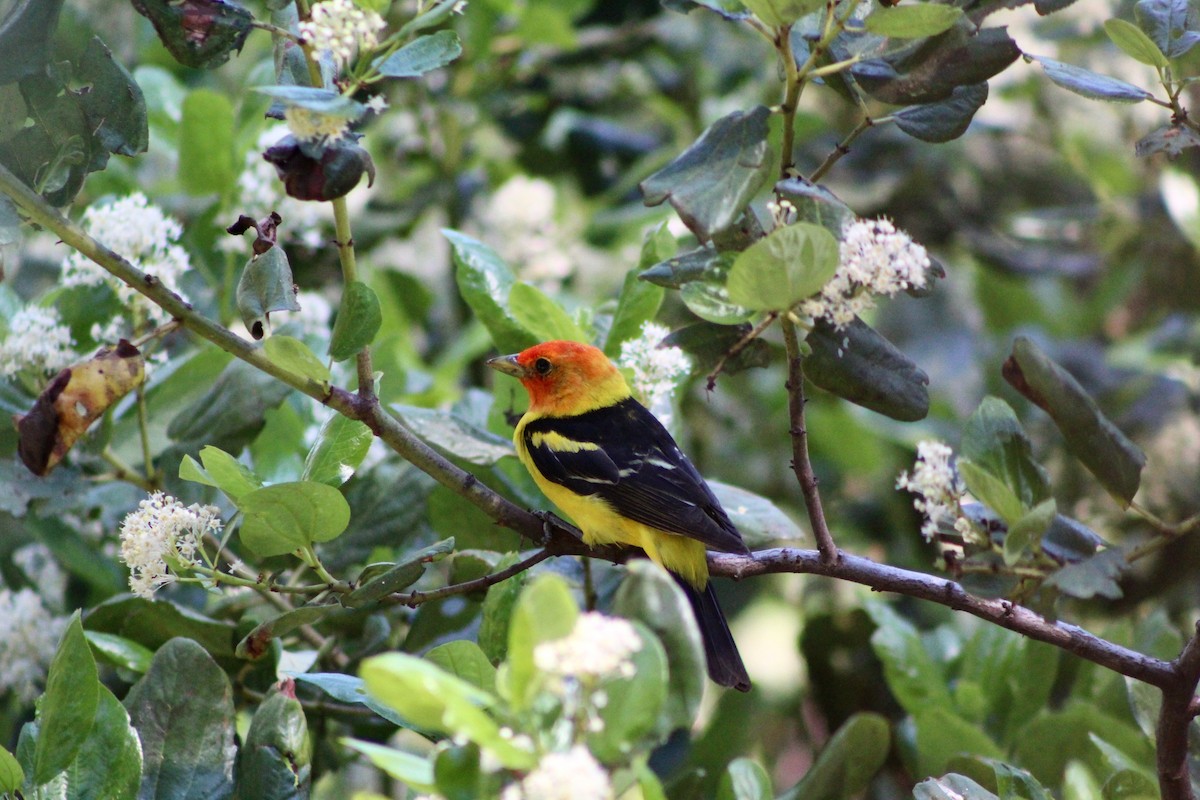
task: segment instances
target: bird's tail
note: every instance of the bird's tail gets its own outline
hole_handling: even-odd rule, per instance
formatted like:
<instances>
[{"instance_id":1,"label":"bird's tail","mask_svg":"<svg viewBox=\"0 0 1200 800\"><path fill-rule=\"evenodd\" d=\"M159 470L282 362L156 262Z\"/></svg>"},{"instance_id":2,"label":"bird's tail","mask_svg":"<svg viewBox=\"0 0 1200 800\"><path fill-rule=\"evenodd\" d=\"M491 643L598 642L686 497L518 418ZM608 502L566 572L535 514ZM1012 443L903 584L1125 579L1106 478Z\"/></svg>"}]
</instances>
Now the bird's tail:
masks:
<instances>
[{"instance_id":1,"label":"bird's tail","mask_svg":"<svg viewBox=\"0 0 1200 800\"><path fill-rule=\"evenodd\" d=\"M678 576L674 576L677 582L685 592L692 607L704 645L709 675L715 683L745 692L751 688L750 680L724 615L719 605L711 581L703 591L697 589Z\"/></svg>"}]
</instances>

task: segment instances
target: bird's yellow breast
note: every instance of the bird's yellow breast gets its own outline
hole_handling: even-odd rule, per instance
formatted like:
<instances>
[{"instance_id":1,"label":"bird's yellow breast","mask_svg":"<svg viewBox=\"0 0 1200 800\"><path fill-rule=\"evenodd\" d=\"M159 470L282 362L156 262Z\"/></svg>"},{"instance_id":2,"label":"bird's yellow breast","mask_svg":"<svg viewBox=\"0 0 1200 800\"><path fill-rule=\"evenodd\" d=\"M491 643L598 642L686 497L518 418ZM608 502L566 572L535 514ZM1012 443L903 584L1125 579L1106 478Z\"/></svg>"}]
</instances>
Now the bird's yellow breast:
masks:
<instances>
[{"instance_id":1,"label":"bird's yellow breast","mask_svg":"<svg viewBox=\"0 0 1200 800\"><path fill-rule=\"evenodd\" d=\"M605 501L597 496L580 495L544 477L533 462L524 444L524 427L533 417L526 415L518 424L514 432L514 442L519 458L542 491L563 514L581 530L585 542L588 546L614 544L640 548L656 563L681 577L697 589L703 589L708 581L707 553L703 543L688 537L660 530L620 515ZM577 444L594 446L588 443Z\"/></svg>"}]
</instances>

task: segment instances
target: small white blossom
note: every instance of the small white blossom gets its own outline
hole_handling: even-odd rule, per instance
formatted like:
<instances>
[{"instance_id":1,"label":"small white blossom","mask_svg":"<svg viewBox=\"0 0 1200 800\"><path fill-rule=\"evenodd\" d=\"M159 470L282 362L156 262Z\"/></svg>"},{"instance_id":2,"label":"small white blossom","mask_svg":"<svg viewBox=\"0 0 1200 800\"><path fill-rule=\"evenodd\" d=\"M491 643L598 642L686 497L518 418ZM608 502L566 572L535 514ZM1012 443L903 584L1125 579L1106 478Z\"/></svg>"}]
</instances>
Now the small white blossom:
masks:
<instances>
[{"instance_id":1,"label":"small white blossom","mask_svg":"<svg viewBox=\"0 0 1200 800\"><path fill-rule=\"evenodd\" d=\"M155 491L149 498L141 501L137 510L127 514L120 528L121 560L130 567L130 589L139 596L150 598L157 589L175 581L178 577L172 570L199 564L198 557L204 533L219 534L223 526L217 507L196 504L186 507L175 498Z\"/></svg>"},{"instance_id":2,"label":"small white blossom","mask_svg":"<svg viewBox=\"0 0 1200 800\"><path fill-rule=\"evenodd\" d=\"M819 295L804 302L800 311L814 318L825 318L839 330L853 321L854 317L875 306L875 295L891 296L910 288L923 288L926 284L926 271L931 263L924 247L913 241L907 233L897 230L888 219L851 221L844 226L839 247L839 265L834 275L825 285Z\"/></svg>"},{"instance_id":3,"label":"small white blossom","mask_svg":"<svg viewBox=\"0 0 1200 800\"><path fill-rule=\"evenodd\" d=\"M15 592L8 589L0 589L0 695L10 690L24 703L31 703L37 698L64 627L65 618L55 617L47 610L38 594L28 587Z\"/></svg>"},{"instance_id":4,"label":"small white blossom","mask_svg":"<svg viewBox=\"0 0 1200 800\"><path fill-rule=\"evenodd\" d=\"M468 0L458 0L451 9L453 14L460 15L464 14L468 4Z\"/></svg>"},{"instance_id":5,"label":"small white blossom","mask_svg":"<svg viewBox=\"0 0 1200 800\"><path fill-rule=\"evenodd\" d=\"M692 365L690 359L680 348L672 346L662 347L661 343L670 333L669 328L653 322L645 322L642 327L640 337L623 342L617 362L619 366L629 368L633 374L631 388L643 403L669 429L673 416L671 399L680 380L690 372Z\"/></svg>"},{"instance_id":6,"label":"small white blossom","mask_svg":"<svg viewBox=\"0 0 1200 800\"><path fill-rule=\"evenodd\" d=\"M542 757L536 769L532 771L517 785L509 785L501 795L502 800L612 800L613 791L609 775L589 751L583 745L576 745L568 751L549 753Z\"/></svg>"},{"instance_id":7,"label":"small white blossom","mask_svg":"<svg viewBox=\"0 0 1200 800\"><path fill-rule=\"evenodd\" d=\"M552 184L542 179L515 175L496 190L481 213L481 221L486 229L485 238L494 244L501 258L518 268L523 278L553 286L572 272L572 261L565 233L557 228L554 214L557 201L557 192Z\"/></svg>"},{"instance_id":8,"label":"small white blossom","mask_svg":"<svg viewBox=\"0 0 1200 800\"><path fill-rule=\"evenodd\" d=\"M797 216L797 210L794 204L790 201L786 199L782 199L777 202L773 201L768 201L766 205L768 211L772 216L774 224L776 228L787 226L796 220Z\"/></svg>"},{"instance_id":9,"label":"small white blossom","mask_svg":"<svg viewBox=\"0 0 1200 800\"><path fill-rule=\"evenodd\" d=\"M329 52L340 70L345 68L354 58L358 52L373 50L378 44L378 32L386 26L383 18L376 12L362 9L351 0L327 0L312 6L310 19L299 24L300 34L316 52Z\"/></svg>"},{"instance_id":10,"label":"small white blossom","mask_svg":"<svg viewBox=\"0 0 1200 800\"><path fill-rule=\"evenodd\" d=\"M610 676L631 677L634 668L630 657L642 648L642 640L632 625L628 621L594 612L587 612L579 616L569 636L539 644L534 651L534 662L538 669L552 676L567 678L601 678Z\"/></svg>"},{"instance_id":11,"label":"small white blossom","mask_svg":"<svg viewBox=\"0 0 1200 800\"><path fill-rule=\"evenodd\" d=\"M183 274L191 268L188 252L176 243L182 234L182 227L139 192L103 205L89 207L84 214L81 224L89 234L129 261L137 268L151 275L170 291L180 294L179 282ZM65 286L106 284L113 286L122 304L158 325L170 321L168 314L79 252L74 252L64 261L62 282Z\"/></svg>"},{"instance_id":12,"label":"small white blossom","mask_svg":"<svg viewBox=\"0 0 1200 800\"><path fill-rule=\"evenodd\" d=\"M0 343L0 375L9 376L27 368L47 373L57 371L71 364L79 357L73 348L75 343L69 328L63 325L56 309L28 306L15 314L7 321L8 333Z\"/></svg>"},{"instance_id":13,"label":"small white blossom","mask_svg":"<svg viewBox=\"0 0 1200 800\"><path fill-rule=\"evenodd\" d=\"M306 141L335 140L343 136L348 130L348 118L338 115L324 114L315 110L299 106L290 106L285 109L284 116L288 128L298 140Z\"/></svg>"},{"instance_id":14,"label":"small white blossom","mask_svg":"<svg viewBox=\"0 0 1200 800\"><path fill-rule=\"evenodd\" d=\"M366 108L377 115L382 114L389 106L387 99L381 94L377 94L370 97L365 104Z\"/></svg>"},{"instance_id":15,"label":"small white blossom","mask_svg":"<svg viewBox=\"0 0 1200 800\"><path fill-rule=\"evenodd\" d=\"M931 541L944 521L962 532L958 525L960 519L959 504L966 489L951 463L953 452L949 446L937 441L920 441L917 447L917 459L911 475L906 471L901 473L896 482L896 488L909 491L919 495L913 502L915 509L926 517L921 530L926 539Z\"/></svg>"},{"instance_id":16,"label":"small white blossom","mask_svg":"<svg viewBox=\"0 0 1200 800\"><path fill-rule=\"evenodd\" d=\"M12 561L28 579L29 583L37 587L41 597L47 605L62 610L67 583L67 575L49 549L43 543L35 542L18 548L12 552Z\"/></svg>"}]
</instances>

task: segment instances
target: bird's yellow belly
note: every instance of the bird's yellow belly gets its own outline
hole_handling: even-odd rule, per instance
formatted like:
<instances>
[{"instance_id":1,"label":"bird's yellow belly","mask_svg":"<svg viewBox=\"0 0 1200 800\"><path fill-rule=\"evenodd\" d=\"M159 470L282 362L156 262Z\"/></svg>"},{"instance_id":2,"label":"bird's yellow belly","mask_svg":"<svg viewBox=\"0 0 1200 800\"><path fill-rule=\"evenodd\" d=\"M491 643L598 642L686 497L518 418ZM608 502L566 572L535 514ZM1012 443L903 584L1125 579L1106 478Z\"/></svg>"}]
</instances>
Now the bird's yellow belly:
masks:
<instances>
[{"instance_id":1,"label":"bird's yellow belly","mask_svg":"<svg viewBox=\"0 0 1200 800\"><path fill-rule=\"evenodd\" d=\"M708 574L705 545L700 541L654 528L619 515L603 500L594 496L579 495L538 475L535 470L530 470L542 491L583 533L584 542L590 546L616 544L640 548L655 562L684 579L699 590L707 586Z\"/></svg>"}]
</instances>

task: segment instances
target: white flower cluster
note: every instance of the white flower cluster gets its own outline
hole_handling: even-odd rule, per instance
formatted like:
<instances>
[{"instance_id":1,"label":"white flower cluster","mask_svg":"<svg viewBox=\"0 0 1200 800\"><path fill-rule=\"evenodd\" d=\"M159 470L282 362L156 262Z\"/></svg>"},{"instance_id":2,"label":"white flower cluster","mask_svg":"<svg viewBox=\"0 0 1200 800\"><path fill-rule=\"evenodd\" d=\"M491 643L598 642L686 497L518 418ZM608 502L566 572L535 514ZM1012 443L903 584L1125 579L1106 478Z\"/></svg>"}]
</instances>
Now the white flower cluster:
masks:
<instances>
[{"instance_id":1,"label":"white flower cluster","mask_svg":"<svg viewBox=\"0 0 1200 800\"><path fill-rule=\"evenodd\" d=\"M766 203L767 210L771 215L775 228L783 227L793 223L797 218L797 210L794 204L790 201L786 199L781 199L777 202L773 200Z\"/></svg>"},{"instance_id":2,"label":"white flower cluster","mask_svg":"<svg viewBox=\"0 0 1200 800\"><path fill-rule=\"evenodd\" d=\"M282 217L281 236L296 239L310 249L317 249L328 239L326 232L330 218L329 204L300 201L287 195L273 165L263 159L262 154L289 134L285 125L274 125L259 135L255 145L246 155L243 169L238 178L238 211L260 220L274 210ZM232 252L248 252L250 246L240 237L224 235L220 237L220 248ZM246 235L254 237L253 230Z\"/></svg>"},{"instance_id":3,"label":"white flower cluster","mask_svg":"<svg viewBox=\"0 0 1200 800\"><path fill-rule=\"evenodd\" d=\"M601 678L610 676L631 677L634 667L630 657L642 648L643 642L629 621L593 612L587 612L579 616L569 636L539 644L534 650L534 664L542 672L561 678Z\"/></svg>"},{"instance_id":4,"label":"white flower cluster","mask_svg":"<svg viewBox=\"0 0 1200 800\"><path fill-rule=\"evenodd\" d=\"M180 277L191 267L189 255L177 242L183 231L180 225L138 192L104 205L88 207L81 223L89 234L145 272L153 276L166 288L178 294ZM110 284L123 304L156 324L163 324L169 320L167 313L80 253L75 251L64 261L62 281L65 286Z\"/></svg>"},{"instance_id":5,"label":"white flower cluster","mask_svg":"<svg viewBox=\"0 0 1200 800\"><path fill-rule=\"evenodd\" d=\"M31 703L37 698L64 627L65 618L53 616L43 604L38 594L27 587L16 592L0 588L0 695L10 690L24 703Z\"/></svg>"},{"instance_id":6,"label":"white flower cluster","mask_svg":"<svg viewBox=\"0 0 1200 800\"><path fill-rule=\"evenodd\" d=\"M299 24L300 35L316 52L329 52L339 70L344 69L354 58L357 52L374 49L378 44L378 32L386 26L384 20L378 13L362 9L351 0L326 0L311 7L311 19Z\"/></svg>"},{"instance_id":7,"label":"white flower cluster","mask_svg":"<svg viewBox=\"0 0 1200 800\"><path fill-rule=\"evenodd\" d=\"M875 295L891 296L910 288L923 288L926 284L926 272L931 263L925 248L912 240L907 233L897 230L888 219L856 220L844 225L839 251L839 266L833 277L826 283L820 294L804 302L799 310L814 318L824 318L840 329L852 322L854 317L875 306Z\"/></svg>"},{"instance_id":8,"label":"white flower cluster","mask_svg":"<svg viewBox=\"0 0 1200 800\"><path fill-rule=\"evenodd\" d=\"M60 610L63 607L68 577L47 546L39 542L35 542L16 549L12 552L12 563L21 570L28 579L30 584L36 586L44 603L50 607Z\"/></svg>"},{"instance_id":9,"label":"white flower cluster","mask_svg":"<svg viewBox=\"0 0 1200 800\"><path fill-rule=\"evenodd\" d=\"M960 515L960 502L965 491L963 484L951 462L953 450L942 442L928 440L919 442L917 448L917 459L911 475L906 471L901 473L896 482L896 488L909 491L918 495L913 502L915 509L926 517L921 530L926 540L932 540L942 523L948 523L965 534L962 526L969 526L969 522Z\"/></svg>"},{"instance_id":10,"label":"white flower cluster","mask_svg":"<svg viewBox=\"0 0 1200 800\"><path fill-rule=\"evenodd\" d=\"M554 214L558 196L553 185L544 179L515 176L507 181L494 192L480 216L486 231L485 239L494 244L499 255L519 270L523 279L555 285L572 272L572 259L568 252L567 237L558 231Z\"/></svg>"},{"instance_id":11,"label":"white flower cluster","mask_svg":"<svg viewBox=\"0 0 1200 800\"><path fill-rule=\"evenodd\" d=\"M8 333L0 344L0 376L11 376L24 369L29 368L46 373L55 372L73 363L79 356L73 349L75 343L68 327L63 325L56 309L27 306L7 321Z\"/></svg>"},{"instance_id":12,"label":"white flower cluster","mask_svg":"<svg viewBox=\"0 0 1200 800\"><path fill-rule=\"evenodd\" d=\"M120 528L121 560L131 569L130 589L139 596L150 598L156 590L179 579L172 571L198 564L197 556L202 544L202 537L207 531L218 536L223 526L217 507L196 504L186 507L178 500L161 492L154 492L149 498L141 501L138 508L125 517Z\"/></svg>"},{"instance_id":13,"label":"white flower cluster","mask_svg":"<svg viewBox=\"0 0 1200 800\"><path fill-rule=\"evenodd\" d=\"M527 774L520 783L507 786L501 795L501 800L612 800L613 790L608 773L583 745L575 745L569 751L548 753L542 757L536 769Z\"/></svg>"},{"instance_id":14,"label":"white flower cluster","mask_svg":"<svg viewBox=\"0 0 1200 800\"><path fill-rule=\"evenodd\" d=\"M661 343L670 333L668 327L649 321L643 324L640 337L623 342L617 364L633 372L632 391L655 416L669 429L673 416L671 399L680 380L688 374L692 367L690 359L680 348L672 346L662 347Z\"/></svg>"},{"instance_id":15,"label":"white flower cluster","mask_svg":"<svg viewBox=\"0 0 1200 800\"><path fill-rule=\"evenodd\" d=\"M348 129L348 119L344 116L325 114L308 108L297 106L289 106L283 114L288 128L298 140L307 141L335 140L342 137Z\"/></svg>"}]
</instances>

